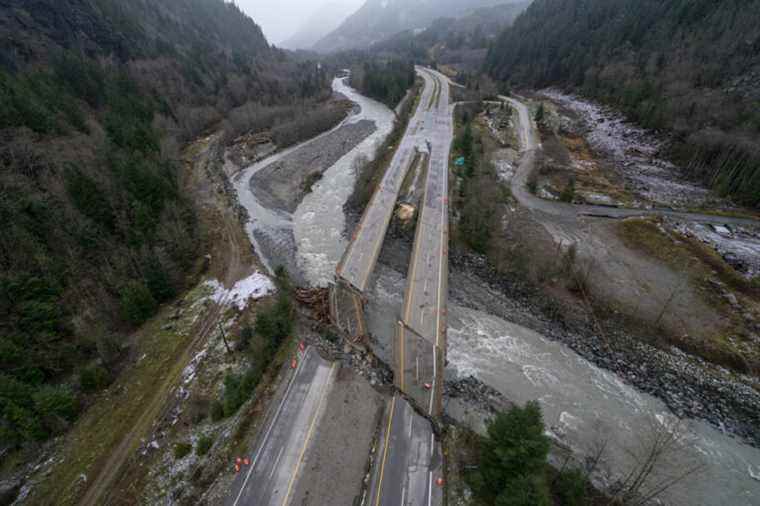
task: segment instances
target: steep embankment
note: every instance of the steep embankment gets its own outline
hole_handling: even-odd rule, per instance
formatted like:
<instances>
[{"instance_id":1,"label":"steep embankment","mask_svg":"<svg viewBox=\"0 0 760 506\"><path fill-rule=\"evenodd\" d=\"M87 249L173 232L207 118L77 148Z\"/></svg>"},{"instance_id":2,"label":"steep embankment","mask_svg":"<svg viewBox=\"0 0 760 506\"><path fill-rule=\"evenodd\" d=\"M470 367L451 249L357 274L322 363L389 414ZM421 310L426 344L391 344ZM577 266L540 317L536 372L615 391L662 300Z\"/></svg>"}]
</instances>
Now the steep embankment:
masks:
<instances>
[{"instance_id":1,"label":"steep embankment","mask_svg":"<svg viewBox=\"0 0 760 506\"><path fill-rule=\"evenodd\" d=\"M64 431L77 413L81 390L101 388L118 368L126 333L156 312L158 304L174 297L194 270L205 232L199 225L179 161L178 146L242 107L259 112L254 119L241 114L238 129L262 118L271 124L282 111L273 107L297 96L308 100L328 91L329 79L312 64L293 62L287 55L269 47L258 26L234 5L220 0L71 0L0 0L0 213L2 228L0 246L0 449ZM97 360L99 365L83 369L82 364ZM72 378L71 372L84 369L80 378Z\"/></svg>"},{"instance_id":2,"label":"steep embankment","mask_svg":"<svg viewBox=\"0 0 760 506\"><path fill-rule=\"evenodd\" d=\"M760 0L731 0L720 2L708 0L680 0L665 2L655 0L537 0L499 39L490 52L486 66L493 76L519 86L540 87L555 85L571 88L620 108L645 127L666 130L674 134L670 154L693 178L698 178L747 205L760 205L760 74Z\"/></svg>"}]
</instances>

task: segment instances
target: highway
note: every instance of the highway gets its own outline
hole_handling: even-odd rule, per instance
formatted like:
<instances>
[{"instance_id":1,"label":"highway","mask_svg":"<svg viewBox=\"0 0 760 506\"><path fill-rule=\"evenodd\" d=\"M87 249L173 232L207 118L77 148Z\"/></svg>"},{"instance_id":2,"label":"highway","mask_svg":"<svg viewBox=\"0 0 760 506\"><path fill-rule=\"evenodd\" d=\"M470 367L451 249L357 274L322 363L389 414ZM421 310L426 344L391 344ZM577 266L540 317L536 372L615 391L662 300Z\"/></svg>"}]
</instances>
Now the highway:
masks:
<instances>
[{"instance_id":1,"label":"highway","mask_svg":"<svg viewBox=\"0 0 760 506\"><path fill-rule=\"evenodd\" d=\"M556 216L573 217L586 216L612 218L621 218L655 215L664 215L687 221L714 224L756 225L758 220L750 218L731 217L698 213L681 212L670 209L641 209L588 205L580 205L543 199L531 193L528 189L528 180L535 166L536 154L540 146L539 137L533 120L525 103L518 97L512 97L500 96L499 98L507 102L517 111L520 143L523 154L514 177L511 182L511 192L518 202L529 209Z\"/></svg>"},{"instance_id":2,"label":"highway","mask_svg":"<svg viewBox=\"0 0 760 506\"><path fill-rule=\"evenodd\" d=\"M411 165L418 151L427 152L426 139L434 127L434 116L428 106L436 96L437 84L428 70L417 66L417 72L425 82L419 106L410 120L404 135L381 182L374 194L362 217L351 241L337 269L337 276L361 293L365 292L382 247L387 229L393 214L400 189Z\"/></svg>"},{"instance_id":3,"label":"highway","mask_svg":"<svg viewBox=\"0 0 760 506\"><path fill-rule=\"evenodd\" d=\"M446 345L446 313L448 282L448 246L449 232L448 181L449 160L453 134L452 107L449 103L449 86L446 77L434 71L428 71L436 81L437 97L430 109L430 129L425 132L426 142L430 147L430 158L423 200L421 207L409 269L401 322L398 326L396 348L396 385L415 399L431 416L436 416L440 410L441 389Z\"/></svg>"},{"instance_id":4,"label":"highway","mask_svg":"<svg viewBox=\"0 0 760 506\"><path fill-rule=\"evenodd\" d=\"M335 380L335 365L323 360L313 348L307 347L294 374L288 384L280 402L269 415L267 424L249 457L251 465L242 467L232 486L232 492L224 503L232 506L253 505L286 506L292 499L293 489L312 441L315 430L324 411L325 400Z\"/></svg>"},{"instance_id":5,"label":"highway","mask_svg":"<svg viewBox=\"0 0 760 506\"><path fill-rule=\"evenodd\" d=\"M416 413L404 399L397 395L388 403L384 418L365 504L369 506L429 506L442 504L442 489L436 481L442 477L442 462L440 446L436 443L430 422Z\"/></svg>"}]
</instances>

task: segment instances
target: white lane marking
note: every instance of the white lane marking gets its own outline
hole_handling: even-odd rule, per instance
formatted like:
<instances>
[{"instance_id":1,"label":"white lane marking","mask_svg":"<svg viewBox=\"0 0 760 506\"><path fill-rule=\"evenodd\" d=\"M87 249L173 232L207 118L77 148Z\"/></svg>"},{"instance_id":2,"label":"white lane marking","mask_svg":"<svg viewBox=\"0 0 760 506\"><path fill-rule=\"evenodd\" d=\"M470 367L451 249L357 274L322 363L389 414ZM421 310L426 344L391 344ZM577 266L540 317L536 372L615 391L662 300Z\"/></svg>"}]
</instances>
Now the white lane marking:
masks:
<instances>
[{"instance_id":1,"label":"white lane marking","mask_svg":"<svg viewBox=\"0 0 760 506\"><path fill-rule=\"evenodd\" d=\"M307 350L307 354L298 366L289 384L269 427L259 448L259 449L254 456L254 460L247 473L238 495L232 506L237 506L241 498L252 473L259 461L258 457L268 441L269 436L278 419L283 407L297 376L306 360L307 356L311 351L311 346Z\"/></svg>"},{"instance_id":2,"label":"white lane marking","mask_svg":"<svg viewBox=\"0 0 760 506\"><path fill-rule=\"evenodd\" d=\"M406 491L407 490L406 485L405 485L402 490L401 502L401 506L405 506L406 502L405 503Z\"/></svg>"},{"instance_id":3,"label":"white lane marking","mask_svg":"<svg viewBox=\"0 0 760 506\"><path fill-rule=\"evenodd\" d=\"M433 381L431 387L431 392L429 408L429 414L432 415L435 395L437 372L437 353L435 347L433 353L434 354L433 359Z\"/></svg>"},{"instance_id":4,"label":"white lane marking","mask_svg":"<svg viewBox=\"0 0 760 506\"><path fill-rule=\"evenodd\" d=\"M432 471L429 471L429 475L428 500L428 506L430 506L432 501L432 481L433 483Z\"/></svg>"},{"instance_id":5,"label":"white lane marking","mask_svg":"<svg viewBox=\"0 0 760 506\"><path fill-rule=\"evenodd\" d=\"M284 450L284 446L280 448L280 452L279 452L274 465L271 470L268 477L270 480L278 466Z\"/></svg>"},{"instance_id":6,"label":"white lane marking","mask_svg":"<svg viewBox=\"0 0 760 506\"><path fill-rule=\"evenodd\" d=\"M331 388L332 381L337 364L333 363L327 372L322 385L319 400L313 413L309 428L305 435L304 442L295 469L293 470L286 494L280 506L284 506L288 503L293 486L297 477L298 477L303 460L310 441L313 435L315 427L321 415L323 403L327 394ZM319 366L323 369L327 366Z\"/></svg>"}]
</instances>

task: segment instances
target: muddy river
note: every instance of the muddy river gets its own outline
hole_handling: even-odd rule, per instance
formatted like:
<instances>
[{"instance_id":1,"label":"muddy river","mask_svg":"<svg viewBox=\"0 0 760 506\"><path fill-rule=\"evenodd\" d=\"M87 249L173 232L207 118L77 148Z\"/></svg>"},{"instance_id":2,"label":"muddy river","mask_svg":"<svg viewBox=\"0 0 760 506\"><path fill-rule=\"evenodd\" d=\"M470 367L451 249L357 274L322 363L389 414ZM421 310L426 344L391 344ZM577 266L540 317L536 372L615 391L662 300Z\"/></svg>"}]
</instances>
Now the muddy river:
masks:
<instances>
[{"instance_id":1,"label":"muddy river","mask_svg":"<svg viewBox=\"0 0 760 506\"><path fill-rule=\"evenodd\" d=\"M676 422L662 402L631 387L612 374L598 368L563 345L488 313L450 304L448 340L448 377L472 375L504 394L511 401L522 403L536 398L542 403L546 422L553 436L583 454L604 438L610 440L604 465L613 475L627 469L632 461L628 450L640 448L651 434L653 426L672 427ZM325 172L323 178L292 215L260 206L250 191L249 180L254 172L288 153L284 152L246 169L235 181L239 199L251 216L248 232L257 250L269 266L280 263L284 255L295 255L291 261L309 284L322 287L332 280L335 268L347 244L343 206L354 185L353 161L360 155L371 156L392 127L393 113L383 105L361 96L337 78L332 86L358 105L362 110L345 121L352 122L368 119L376 122L377 130ZM701 471L667 492L666 502L671 504L753 506L760 504L760 450L744 445L703 422L688 420L681 424L683 435L679 451L671 455L667 472L677 473L696 465L702 465ZM399 316L405 281L403 275L379 264L375 283L368 298L368 324L376 340L378 355L387 361L390 357L389 346L393 324Z\"/></svg>"}]
</instances>

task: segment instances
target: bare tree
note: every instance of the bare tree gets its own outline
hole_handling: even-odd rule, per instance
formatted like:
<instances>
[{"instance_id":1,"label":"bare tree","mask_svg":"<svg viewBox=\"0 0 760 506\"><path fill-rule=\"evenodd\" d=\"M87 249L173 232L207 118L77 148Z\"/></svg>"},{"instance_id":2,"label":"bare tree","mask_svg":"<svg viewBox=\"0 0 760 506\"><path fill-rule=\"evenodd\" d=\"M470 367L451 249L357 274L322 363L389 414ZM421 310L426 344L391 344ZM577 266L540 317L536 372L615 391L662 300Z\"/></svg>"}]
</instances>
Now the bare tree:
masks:
<instances>
[{"instance_id":1,"label":"bare tree","mask_svg":"<svg viewBox=\"0 0 760 506\"><path fill-rule=\"evenodd\" d=\"M684 465L685 458L679 459L687 447L685 439L683 422L679 420L673 423L661 422L652 417L648 421L648 430L635 448L623 448L624 452L630 457L632 464L622 477L608 490L615 501L626 506L642 506L660 497L674 486L701 471L703 463Z\"/></svg>"}]
</instances>

